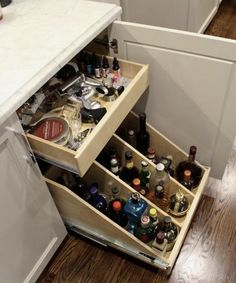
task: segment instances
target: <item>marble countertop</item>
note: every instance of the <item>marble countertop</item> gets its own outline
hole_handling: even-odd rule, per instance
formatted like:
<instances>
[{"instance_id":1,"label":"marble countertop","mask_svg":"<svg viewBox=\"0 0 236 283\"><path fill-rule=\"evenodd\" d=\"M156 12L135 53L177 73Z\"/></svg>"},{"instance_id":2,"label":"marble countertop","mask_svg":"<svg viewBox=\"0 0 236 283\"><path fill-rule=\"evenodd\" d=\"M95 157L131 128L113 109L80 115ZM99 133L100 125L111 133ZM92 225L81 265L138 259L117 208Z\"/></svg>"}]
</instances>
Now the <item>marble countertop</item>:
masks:
<instances>
[{"instance_id":1,"label":"marble countertop","mask_svg":"<svg viewBox=\"0 0 236 283\"><path fill-rule=\"evenodd\" d=\"M121 14L121 8L115 5L110 4L79 0L14 0L12 4L2 9L4 17L0 24L0 123L4 122L17 109L49 79L66 63Z\"/></svg>"}]
</instances>

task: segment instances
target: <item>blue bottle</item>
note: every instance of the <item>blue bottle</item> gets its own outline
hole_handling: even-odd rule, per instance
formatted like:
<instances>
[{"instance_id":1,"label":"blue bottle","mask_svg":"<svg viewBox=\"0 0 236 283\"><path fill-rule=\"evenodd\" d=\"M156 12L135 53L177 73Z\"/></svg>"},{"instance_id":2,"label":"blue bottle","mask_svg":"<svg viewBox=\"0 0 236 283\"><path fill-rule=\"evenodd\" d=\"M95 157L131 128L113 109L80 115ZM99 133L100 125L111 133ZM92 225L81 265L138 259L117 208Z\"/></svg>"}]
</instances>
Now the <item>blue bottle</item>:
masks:
<instances>
[{"instance_id":1,"label":"blue bottle","mask_svg":"<svg viewBox=\"0 0 236 283\"><path fill-rule=\"evenodd\" d=\"M137 227L140 222L141 217L147 208L148 206L147 202L141 198L139 193L135 192L136 193L132 193L131 196L126 203L124 207L124 212L127 214L128 220L127 230L134 235L137 228Z\"/></svg>"},{"instance_id":2,"label":"blue bottle","mask_svg":"<svg viewBox=\"0 0 236 283\"><path fill-rule=\"evenodd\" d=\"M100 194L97 186L93 185L90 189L90 197L88 201L90 204L100 211L105 214L107 214L107 208L108 208L106 199Z\"/></svg>"}]
</instances>

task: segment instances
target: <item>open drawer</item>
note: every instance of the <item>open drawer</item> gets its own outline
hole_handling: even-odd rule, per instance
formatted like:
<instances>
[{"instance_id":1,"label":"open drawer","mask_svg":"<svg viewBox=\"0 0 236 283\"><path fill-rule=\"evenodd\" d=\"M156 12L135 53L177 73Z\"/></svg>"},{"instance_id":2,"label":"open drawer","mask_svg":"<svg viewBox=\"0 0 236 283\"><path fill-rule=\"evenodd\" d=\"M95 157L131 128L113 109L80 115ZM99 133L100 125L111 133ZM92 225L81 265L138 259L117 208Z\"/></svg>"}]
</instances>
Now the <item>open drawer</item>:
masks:
<instances>
[{"instance_id":1,"label":"open drawer","mask_svg":"<svg viewBox=\"0 0 236 283\"><path fill-rule=\"evenodd\" d=\"M67 168L72 171L78 172L80 176L83 176L104 146L129 112L148 86L148 65L143 65L121 60L119 60L122 78L123 77L127 78L129 82L124 91L114 102L104 102L101 98L97 98L103 107L106 107L107 112L86 138L78 150L72 150L63 146L58 145L54 143L35 136L31 134L27 134L28 140L35 154L44 159L59 166ZM112 58L109 58L111 64Z\"/></svg>"},{"instance_id":2,"label":"open drawer","mask_svg":"<svg viewBox=\"0 0 236 283\"><path fill-rule=\"evenodd\" d=\"M150 242L149 244L144 243L96 209L65 186L58 183L57 178L62 174L63 170L56 167L52 167L47 171L45 179L58 209L65 223L69 228L104 245L110 246L148 263L149 264L167 271L170 272L184 239L186 231L181 226L175 219L172 219L173 223L178 227L179 234L172 250L164 253L152 247ZM95 182L99 184L100 191L107 195L111 195L111 188L115 186L119 188L121 197L127 199L134 190L98 163L95 161L83 178L88 184ZM154 206L157 210L159 219L163 218L166 214L146 199L149 208Z\"/></svg>"}]
</instances>

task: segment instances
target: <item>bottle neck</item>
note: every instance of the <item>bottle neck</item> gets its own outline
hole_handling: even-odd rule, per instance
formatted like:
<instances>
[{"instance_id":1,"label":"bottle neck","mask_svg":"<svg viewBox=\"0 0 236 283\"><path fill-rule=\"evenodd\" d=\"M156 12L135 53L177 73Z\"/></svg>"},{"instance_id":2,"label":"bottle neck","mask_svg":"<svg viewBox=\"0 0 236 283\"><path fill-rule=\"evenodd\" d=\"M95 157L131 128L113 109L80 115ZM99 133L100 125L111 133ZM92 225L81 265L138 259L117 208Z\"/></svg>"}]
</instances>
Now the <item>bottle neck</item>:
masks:
<instances>
[{"instance_id":1,"label":"bottle neck","mask_svg":"<svg viewBox=\"0 0 236 283\"><path fill-rule=\"evenodd\" d=\"M126 160L126 165L125 165L127 169L132 169L134 167L134 163L133 163L132 159L130 160Z\"/></svg>"},{"instance_id":2,"label":"bottle neck","mask_svg":"<svg viewBox=\"0 0 236 283\"><path fill-rule=\"evenodd\" d=\"M197 150L195 146L191 146L190 149L189 154L188 161L191 163L195 161L196 151Z\"/></svg>"},{"instance_id":3,"label":"bottle neck","mask_svg":"<svg viewBox=\"0 0 236 283\"><path fill-rule=\"evenodd\" d=\"M146 132L146 118L142 116L141 118L140 116L140 132Z\"/></svg>"}]
</instances>

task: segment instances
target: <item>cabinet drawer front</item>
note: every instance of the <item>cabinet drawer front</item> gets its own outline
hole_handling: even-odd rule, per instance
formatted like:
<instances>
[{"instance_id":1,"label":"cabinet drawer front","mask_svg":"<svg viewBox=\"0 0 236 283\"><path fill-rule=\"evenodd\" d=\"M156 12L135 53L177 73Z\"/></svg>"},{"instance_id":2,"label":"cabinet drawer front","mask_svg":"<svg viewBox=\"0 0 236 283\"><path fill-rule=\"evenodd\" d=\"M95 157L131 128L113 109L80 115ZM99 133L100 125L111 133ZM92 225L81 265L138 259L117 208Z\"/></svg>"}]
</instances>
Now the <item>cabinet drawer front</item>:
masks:
<instances>
[{"instance_id":1,"label":"cabinet drawer front","mask_svg":"<svg viewBox=\"0 0 236 283\"><path fill-rule=\"evenodd\" d=\"M106 107L107 111L105 115L93 129L92 131L77 151L72 150L35 136L31 134L27 134L27 137L34 152L41 157L59 165L63 166L78 173L83 176L106 143L132 108L148 86L148 65L143 65L121 60L119 60L122 72L122 76L126 77L131 80L122 94L113 102L105 102L100 99L102 106Z\"/></svg>"}]
</instances>

